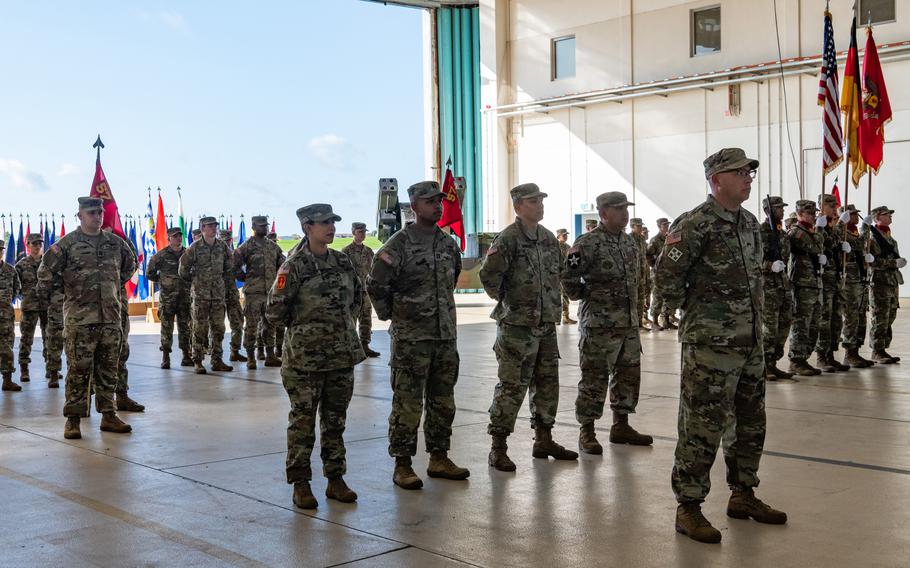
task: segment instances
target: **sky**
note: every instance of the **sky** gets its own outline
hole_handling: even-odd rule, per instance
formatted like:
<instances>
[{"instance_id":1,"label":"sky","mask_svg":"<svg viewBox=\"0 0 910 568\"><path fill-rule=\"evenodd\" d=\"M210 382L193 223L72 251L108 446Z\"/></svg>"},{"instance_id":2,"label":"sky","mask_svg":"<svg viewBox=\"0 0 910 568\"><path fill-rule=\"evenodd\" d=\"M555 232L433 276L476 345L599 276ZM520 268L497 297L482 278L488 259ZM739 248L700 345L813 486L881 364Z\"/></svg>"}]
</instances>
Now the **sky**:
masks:
<instances>
[{"instance_id":1,"label":"sky","mask_svg":"<svg viewBox=\"0 0 910 568\"><path fill-rule=\"evenodd\" d=\"M106 147L100 158L121 214L144 215L150 186L154 208L159 186L167 214L176 211L178 185L181 189L186 217L233 215L236 232L240 214L251 215L266 214L275 219L280 236L300 232L295 210L308 203L329 202L343 219L338 230L349 231L351 221L363 221L375 229L378 178L396 177L402 189L424 176L421 10L354 0L187 1L183 2L35 0L0 4L0 213L31 214L34 229L38 213L65 214L68 229L77 207L76 198L89 192L94 172L94 142L99 133Z\"/></svg>"}]
</instances>

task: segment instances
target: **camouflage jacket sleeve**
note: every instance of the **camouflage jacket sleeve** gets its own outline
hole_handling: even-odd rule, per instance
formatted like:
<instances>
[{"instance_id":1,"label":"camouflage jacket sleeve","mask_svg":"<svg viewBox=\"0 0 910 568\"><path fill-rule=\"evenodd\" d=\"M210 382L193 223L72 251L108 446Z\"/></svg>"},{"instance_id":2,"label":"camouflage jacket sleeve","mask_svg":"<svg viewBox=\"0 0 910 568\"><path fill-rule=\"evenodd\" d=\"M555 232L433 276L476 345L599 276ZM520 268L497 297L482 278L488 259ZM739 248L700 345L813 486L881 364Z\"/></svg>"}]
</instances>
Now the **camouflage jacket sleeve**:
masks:
<instances>
[{"instance_id":1,"label":"camouflage jacket sleeve","mask_svg":"<svg viewBox=\"0 0 910 568\"><path fill-rule=\"evenodd\" d=\"M703 228L698 226L687 218L672 228L665 241L664 248L658 256L655 266L655 287L669 309L685 308L684 304L687 291L687 281L692 263L698 259L702 246L701 240L705 237Z\"/></svg>"},{"instance_id":2,"label":"camouflage jacket sleeve","mask_svg":"<svg viewBox=\"0 0 910 568\"><path fill-rule=\"evenodd\" d=\"M568 250L565 261L561 278L561 282L563 289L571 300L580 300L584 294L585 283L583 275L587 273L589 260L583 249L584 234L575 241L572 247Z\"/></svg>"},{"instance_id":3,"label":"camouflage jacket sleeve","mask_svg":"<svg viewBox=\"0 0 910 568\"><path fill-rule=\"evenodd\" d=\"M649 266L653 267L656 265L657 259L662 251L663 243L656 234L650 241L647 246L646 253L646 260Z\"/></svg>"},{"instance_id":4,"label":"camouflage jacket sleeve","mask_svg":"<svg viewBox=\"0 0 910 568\"><path fill-rule=\"evenodd\" d=\"M194 275L195 255L196 249L190 245L181 257L180 260L178 272L179 276L188 282L192 281Z\"/></svg>"},{"instance_id":5,"label":"camouflage jacket sleeve","mask_svg":"<svg viewBox=\"0 0 910 568\"><path fill-rule=\"evenodd\" d=\"M479 275L485 291L490 298L499 301L503 300L505 287L511 261L510 251L503 240L501 232L494 240L488 250L481 267Z\"/></svg>"},{"instance_id":6,"label":"camouflage jacket sleeve","mask_svg":"<svg viewBox=\"0 0 910 568\"><path fill-rule=\"evenodd\" d=\"M299 272L293 259L285 261L279 269L277 277L267 297L266 317L270 323L285 326L290 325L294 309L293 302L296 297L300 282Z\"/></svg>"},{"instance_id":7,"label":"camouflage jacket sleeve","mask_svg":"<svg viewBox=\"0 0 910 568\"><path fill-rule=\"evenodd\" d=\"M234 277L233 264L232 260L233 254L229 246L225 243L221 243L225 250L225 253L223 257L222 268L222 272L225 285L225 289L226 293L232 289L236 292L236 286Z\"/></svg>"},{"instance_id":8,"label":"camouflage jacket sleeve","mask_svg":"<svg viewBox=\"0 0 910 568\"><path fill-rule=\"evenodd\" d=\"M381 320L386 321L391 318L393 309L393 283L397 277L401 266L402 256L398 244L404 242L404 237L403 231L399 231L381 248L374 258L370 273L367 279L367 291L377 316Z\"/></svg>"},{"instance_id":9,"label":"camouflage jacket sleeve","mask_svg":"<svg viewBox=\"0 0 910 568\"><path fill-rule=\"evenodd\" d=\"M152 256L147 265L146 270L146 276L148 280L154 282L158 282L160 278L159 268L158 264L162 251L160 251Z\"/></svg>"},{"instance_id":10,"label":"camouflage jacket sleeve","mask_svg":"<svg viewBox=\"0 0 910 568\"><path fill-rule=\"evenodd\" d=\"M234 278L238 281L245 282L246 278L245 263L244 253L246 249L246 243L245 243L233 251L232 260Z\"/></svg>"},{"instance_id":11,"label":"camouflage jacket sleeve","mask_svg":"<svg viewBox=\"0 0 910 568\"><path fill-rule=\"evenodd\" d=\"M62 288L62 271L64 251L56 244L51 246L43 256L42 261L38 269L38 280L37 289L42 298L49 301L54 291Z\"/></svg>"},{"instance_id":12,"label":"camouflage jacket sleeve","mask_svg":"<svg viewBox=\"0 0 910 568\"><path fill-rule=\"evenodd\" d=\"M120 282L121 286L131 279L138 267L138 261L136 256L127 244L127 241L121 239L121 251L120 274Z\"/></svg>"},{"instance_id":13,"label":"camouflage jacket sleeve","mask_svg":"<svg viewBox=\"0 0 910 568\"><path fill-rule=\"evenodd\" d=\"M356 269L347 257L342 254L342 255L347 261L350 266L350 270L355 274L354 281L354 293L351 308L351 313L355 320L362 309L365 291L364 283L357 273Z\"/></svg>"}]
</instances>

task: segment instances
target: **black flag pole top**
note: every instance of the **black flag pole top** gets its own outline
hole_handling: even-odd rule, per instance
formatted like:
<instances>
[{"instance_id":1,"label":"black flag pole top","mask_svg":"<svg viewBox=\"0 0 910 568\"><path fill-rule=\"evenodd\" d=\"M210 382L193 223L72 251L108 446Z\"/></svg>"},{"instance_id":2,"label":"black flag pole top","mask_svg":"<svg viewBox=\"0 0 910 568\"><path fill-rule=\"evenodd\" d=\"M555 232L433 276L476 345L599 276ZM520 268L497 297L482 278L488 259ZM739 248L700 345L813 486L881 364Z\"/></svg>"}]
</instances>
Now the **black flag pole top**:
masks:
<instances>
[{"instance_id":1,"label":"black flag pole top","mask_svg":"<svg viewBox=\"0 0 910 568\"><path fill-rule=\"evenodd\" d=\"M100 133L97 138L95 143L93 144L93 148L97 148L97 153L96 157L100 162L100 150L105 147L105 146L101 140L100 135Z\"/></svg>"}]
</instances>

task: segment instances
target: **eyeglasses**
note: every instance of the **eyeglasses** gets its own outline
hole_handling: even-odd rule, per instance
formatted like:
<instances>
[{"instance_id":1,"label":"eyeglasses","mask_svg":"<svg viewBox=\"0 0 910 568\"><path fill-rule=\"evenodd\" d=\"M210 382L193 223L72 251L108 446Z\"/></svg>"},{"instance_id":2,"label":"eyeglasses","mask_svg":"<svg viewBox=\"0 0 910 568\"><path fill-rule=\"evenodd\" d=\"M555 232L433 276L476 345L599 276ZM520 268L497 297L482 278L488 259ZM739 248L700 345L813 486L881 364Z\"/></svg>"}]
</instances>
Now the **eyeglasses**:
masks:
<instances>
[{"instance_id":1,"label":"eyeglasses","mask_svg":"<svg viewBox=\"0 0 910 568\"><path fill-rule=\"evenodd\" d=\"M754 180L757 174L757 170L748 168L742 168L737 170L731 170L727 173L733 173L741 177L749 177Z\"/></svg>"}]
</instances>

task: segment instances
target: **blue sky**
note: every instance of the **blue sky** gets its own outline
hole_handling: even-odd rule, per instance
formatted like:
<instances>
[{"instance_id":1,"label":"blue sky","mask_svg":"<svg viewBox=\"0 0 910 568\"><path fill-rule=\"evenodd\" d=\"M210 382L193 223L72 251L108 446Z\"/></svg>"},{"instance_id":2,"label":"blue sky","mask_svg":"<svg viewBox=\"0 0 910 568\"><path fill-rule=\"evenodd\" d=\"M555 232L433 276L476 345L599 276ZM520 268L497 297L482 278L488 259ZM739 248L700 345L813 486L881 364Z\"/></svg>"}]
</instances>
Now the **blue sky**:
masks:
<instances>
[{"instance_id":1,"label":"blue sky","mask_svg":"<svg viewBox=\"0 0 910 568\"><path fill-rule=\"evenodd\" d=\"M176 209L176 187L181 185L186 216L233 214L236 231L240 215L267 214L276 219L279 234L300 232L294 211L308 202L330 202L344 219L340 228L357 219L374 228L379 177L397 177L402 188L424 176L421 11L353 0L135 2L58 0L3 3L0 27L0 212L31 213L34 226L38 212L66 214L69 229L78 196L89 193L96 156L91 146L99 132L106 146L101 159L121 213L144 214L148 187L161 188L168 213Z\"/></svg>"}]
</instances>

